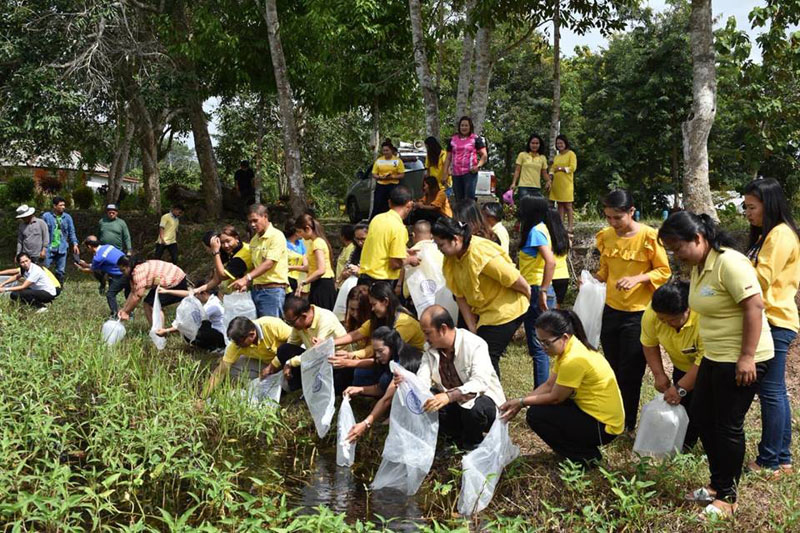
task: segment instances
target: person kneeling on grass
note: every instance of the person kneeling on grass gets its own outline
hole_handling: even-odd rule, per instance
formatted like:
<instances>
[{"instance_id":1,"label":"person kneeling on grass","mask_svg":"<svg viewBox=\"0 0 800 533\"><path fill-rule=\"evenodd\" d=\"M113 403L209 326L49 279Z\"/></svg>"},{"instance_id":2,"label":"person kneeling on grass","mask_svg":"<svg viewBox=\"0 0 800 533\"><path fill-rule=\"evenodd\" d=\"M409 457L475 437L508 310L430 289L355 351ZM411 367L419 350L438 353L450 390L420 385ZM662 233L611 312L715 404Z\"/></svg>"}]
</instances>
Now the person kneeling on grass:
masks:
<instances>
[{"instance_id":1,"label":"person kneeling on grass","mask_svg":"<svg viewBox=\"0 0 800 533\"><path fill-rule=\"evenodd\" d=\"M0 293L9 292L12 300L17 300L37 308L42 312L46 311L46 305L54 300L61 293L61 286L57 279L48 269L35 264L27 253L21 252L15 257L19 268L0 271L0 275L11 276L0 284ZM19 285L11 286L7 285L20 281Z\"/></svg>"},{"instance_id":2,"label":"person kneeling on grass","mask_svg":"<svg viewBox=\"0 0 800 533\"><path fill-rule=\"evenodd\" d=\"M124 275L130 279L131 292L118 315L121 320L128 320L131 313L144 296L144 305L145 313L148 323L152 325L152 313L157 287L171 289L188 290L186 275L183 270L173 264L158 260L145 260L123 256L118 261L118 266ZM158 296L162 309L162 324L163 322L163 308L179 302L184 298L168 294Z\"/></svg>"},{"instance_id":3,"label":"person kneeling on grass","mask_svg":"<svg viewBox=\"0 0 800 533\"><path fill-rule=\"evenodd\" d=\"M259 377L264 378L280 370L282 366L277 356L279 347L289 339L292 329L279 318L266 316L254 320L244 317L235 317L228 326L227 335L231 342L226 348L224 356L212 374L202 393L202 398L207 398L211 393L229 373L232 378L251 380Z\"/></svg>"},{"instance_id":4,"label":"person kneeling on grass","mask_svg":"<svg viewBox=\"0 0 800 533\"><path fill-rule=\"evenodd\" d=\"M190 341L186 339L189 344L198 348L210 351L218 350L225 347L224 328L223 320L224 310L222 304L217 295L216 289L188 291L169 289L159 289L159 295L170 295L184 298L193 295L203 304L206 317L202 322L194 340ZM162 337L178 331L177 327L159 329L156 334ZM205 282L200 282L201 286L206 287Z\"/></svg>"},{"instance_id":5,"label":"person kneeling on grass","mask_svg":"<svg viewBox=\"0 0 800 533\"><path fill-rule=\"evenodd\" d=\"M510 421L523 407L529 407L526 418L531 429L559 455L587 466L595 466L602 458L599 447L610 442L623 433L625 416L621 394L614 374L607 360L588 343L581 321L574 312L562 310L548 310L535 321L536 337L551 358L555 359L549 379L526 396L506 401L500 408L502 420Z\"/></svg>"}]
</instances>

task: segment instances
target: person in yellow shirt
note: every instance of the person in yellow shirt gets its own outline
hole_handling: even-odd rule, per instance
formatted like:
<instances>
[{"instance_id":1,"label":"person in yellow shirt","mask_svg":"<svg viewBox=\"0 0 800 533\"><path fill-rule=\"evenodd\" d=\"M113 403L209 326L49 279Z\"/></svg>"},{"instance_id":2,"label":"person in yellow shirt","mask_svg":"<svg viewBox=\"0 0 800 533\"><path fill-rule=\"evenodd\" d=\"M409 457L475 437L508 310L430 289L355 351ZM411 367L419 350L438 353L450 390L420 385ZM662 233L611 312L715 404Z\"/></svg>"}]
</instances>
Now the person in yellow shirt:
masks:
<instances>
[{"instance_id":1,"label":"person in yellow shirt","mask_svg":"<svg viewBox=\"0 0 800 533\"><path fill-rule=\"evenodd\" d=\"M182 215L184 211L183 205L176 204L171 207L171 211L163 215L160 220L159 227L159 235L156 246L154 258L160 260L165 250L169 251L172 264L177 264L178 253L177 236L177 231L180 223L179 219Z\"/></svg>"},{"instance_id":2,"label":"person in yellow shirt","mask_svg":"<svg viewBox=\"0 0 800 533\"><path fill-rule=\"evenodd\" d=\"M347 279L352 276L358 277L360 270L361 257L368 233L369 225L364 222L360 222L354 226L353 248L351 253L347 258L343 269L336 280L341 284Z\"/></svg>"},{"instance_id":3,"label":"person in yellow shirt","mask_svg":"<svg viewBox=\"0 0 800 533\"><path fill-rule=\"evenodd\" d=\"M213 277L204 285L195 291L212 290L225 281L225 288L229 288L230 284L237 279L245 276L248 272L253 270L253 264L249 244L242 241L238 232L234 226L226 225L218 234L213 231L206 232L202 237L202 241L205 247L212 255L214 264Z\"/></svg>"},{"instance_id":4,"label":"person in yellow shirt","mask_svg":"<svg viewBox=\"0 0 800 533\"><path fill-rule=\"evenodd\" d=\"M425 139L424 143L426 147L426 158L424 164L426 170L427 176L431 176L437 179L439 186L445 193L448 199L452 198L453 194L452 185L452 178L446 171L445 163L447 159L447 153L442 147L437 138L431 136Z\"/></svg>"},{"instance_id":5,"label":"person in yellow shirt","mask_svg":"<svg viewBox=\"0 0 800 533\"><path fill-rule=\"evenodd\" d=\"M298 231L305 241L307 264L305 268L308 274L305 280L300 281L295 295L301 295L302 286L310 286L309 299L311 304L325 309L332 310L336 300L336 292L332 259L332 248L319 221L309 214L304 214L297 218L295 225Z\"/></svg>"},{"instance_id":6,"label":"person in yellow shirt","mask_svg":"<svg viewBox=\"0 0 800 533\"><path fill-rule=\"evenodd\" d=\"M486 239L473 236L468 224L443 217L434 225L433 235L437 245L445 257L443 271L446 284L456 298L461 318L469 331L476 334L487 342L491 359L496 372L500 377L499 360L522 321L530 303L530 286L500 246Z\"/></svg>"},{"instance_id":7,"label":"person in yellow shirt","mask_svg":"<svg viewBox=\"0 0 800 533\"><path fill-rule=\"evenodd\" d=\"M516 159L514 172L510 189L517 189L517 202L521 202L526 196L542 196L542 182L548 190L551 185L551 178L548 172L548 164L545 152L545 144L542 137L535 133L530 136L525 151L519 153Z\"/></svg>"},{"instance_id":8,"label":"person in yellow shirt","mask_svg":"<svg viewBox=\"0 0 800 533\"><path fill-rule=\"evenodd\" d=\"M369 218L370 222L377 215L385 212L389 210L389 200L392 191L404 176L405 168L402 159L396 155L397 151L390 139L386 139L381 146L381 155L373 164L371 175L376 181L373 197L372 207Z\"/></svg>"},{"instance_id":9,"label":"person in yellow shirt","mask_svg":"<svg viewBox=\"0 0 800 533\"><path fill-rule=\"evenodd\" d=\"M556 138L556 147L557 153L553 160L550 170L552 177L552 185L550 191L549 199L556 202L560 215L567 218L568 233L572 234L573 230L574 175L577 168L577 157L571 149L567 137L559 134Z\"/></svg>"},{"instance_id":10,"label":"person in yellow shirt","mask_svg":"<svg viewBox=\"0 0 800 533\"><path fill-rule=\"evenodd\" d=\"M299 289L302 296L307 296L310 287L307 285L301 285L302 281L306 279L308 267L308 258L306 252L306 244L298 229L296 228L295 221L290 220L286 222L283 230L286 240L288 259L288 270L289 292L295 293Z\"/></svg>"},{"instance_id":11,"label":"person in yellow shirt","mask_svg":"<svg viewBox=\"0 0 800 533\"><path fill-rule=\"evenodd\" d=\"M690 417L689 426L684 440L683 449L686 453L693 448L698 438L698 429L691 419L691 404L693 400L693 391L699 366L704 354L704 348L699 333L698 315L688 307L689 283L684 281L672 280L655 291L650 305L645 310L642 321L640 338L647 363L653 374L656 390L663 394L666 402L672 405L683 405ZM672 380L666 375L661 356L661 346L665 350L673 365Z\"/></svg>"},{"instance_id":12,"label":"person in yellow shirt","mask_svg":"<svg viewBox=\"0 0 800 533\"><path fill-rule=\"evenodd\" d=\"M351 224L344 224L340 230L340 239L343 247L337 259L335 270L335 279L337 280L336 287L340 285L339 281L341 278L342 274L349 263L350 258L356 246L355 241L355 226Z\"/></svg>"},{"instance_id":13,"label":"person in yellow shirt","mask_svg":"<svg viewBox=\"0 0 800 533\"><path fill-rule=\"evenodd\" d=\"M624 401L626 417L626 430L633 431L636 424L642 381L646 364L640 340L641 321L644 310L651 299L653 291L670 279L671 273L666 251L658 239L656 230L633 219L635 210L631 194L627 190L619 189L609 193L603 200L604 213L609 226L597 234L596 246L600 253L599 267L595 275L597 279L606 283L606 300L602 318L601 341L603 352L615 373Z\"/></svg>"},{"instance_id":14,"label":"person in yellow shirt","mask_svg":"<svg viewBox=\"0 0 800 533\"><path fill-rule=\"evenodd\" d=\"M425 220L434 223L442 216L448 217L452 217L452 212L448 198L444 191L435 177L431 176L427 176L423 181L422 190L423 194L422 198L414 203L414 209L411 214L410 221L413 224L420 220Z\"/></svg>"},{"instance_id":15,"label":"person in yellow shirt","mask_svg":"<svg viewBox=\"0 0 800 533\"><path fill-rule=\"evenodd\" d=\"M751 469L765 468L778 474L792 472L791 442L792 432L792 412L786 389L785 376L786 357L789 347L796 336L799 327L798 310L795 300L800 282L800 242L798 238L798 229L781 186L776 179L759 179L748 184L744 191L744 210L751 227L747 256L754 265L762 291L768 321L774 346L774 357L760 385L758 394L761 406L762 432L757 458L750 465Z\"/></svg>"},{"instance_id":16,"label":"person in yellow shirt","mask_svg":"<svg viewBox=\"0 0 800 533\"><path fill-rule=\"evenodd\" d=\"M625 415L621 395L614 373L606 360L588 343L581 321L574 312L567 310L549 310L538 318L535 325L537 339L554 361L552 373L545 383L537 387L526 396L509 400L499 407L502 420L509 421L524 407L528 407L526 418L529 427L558 454L572 461L591 467L596 466L602 458L600 446L607 444L623 433Z\"/></svg>"},{"instance_id":17,"label":"person in yellow shirt","mask_svg":"<svg viewBox=\"0 0 800 533\"><path fill-rule=\"evenodd\" d=\"M697 374L692 407L692 417L700 429L700 438L707 454L711 478L709 486L698 489L687 495L691 501L711 501L702 515L730 516L736 511L737 487L743 465L745 450L744 420L759 385L773 358L773 344L764 310L761 287L755 270L746 256L729 247L735 242L722 232L708 215L681 211L669 216L659 230L658 237L678 260L691 266L689 307L698 314L700 334L706 351Z\"/></svg>"},{"instance_id":18,"label":"person in yellow shirt","mask_svg":"<svg viewBox=\"0 0 800 533\"><path fill-rule=\"evenodd\" d=\"M504 214L502 205L497 202L491 202L483 205L482 210L482 214L495 237L504 251L510 255L510 237L508 231L503 224Z\"/></svg>"}]
</instances>

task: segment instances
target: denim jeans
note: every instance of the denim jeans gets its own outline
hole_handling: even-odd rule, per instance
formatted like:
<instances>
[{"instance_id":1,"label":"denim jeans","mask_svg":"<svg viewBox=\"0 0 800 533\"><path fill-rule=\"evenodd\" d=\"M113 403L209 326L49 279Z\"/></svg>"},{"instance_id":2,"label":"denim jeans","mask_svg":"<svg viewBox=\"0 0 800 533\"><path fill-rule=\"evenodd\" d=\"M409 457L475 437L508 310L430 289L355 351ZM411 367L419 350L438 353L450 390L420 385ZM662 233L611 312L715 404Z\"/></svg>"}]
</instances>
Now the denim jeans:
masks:
<instances>
[{"instance_id":1,"label":"denim jeans","mask_svg":"<svg viewBox=\"0 0 800 533\"><path fill-rule=\"evenodd\" d=\"M55 263L55 271L53 273L59 282L63 284L65 272L67 255L64 253L60 253L56 250L47 249L47 252L45 262L45 266L48 267Z\"/></svg>"},{"instance_id":2,"label":"denim jeans","mask_svg":"<svg viewBox=\"0 0 800 533\"><path fill-rule=\"evenodd\" d=\"M791 431L792 413L785 382L785 372L786 358L789 347L796 335L794 331L784 328L770 326L774 345L774 357L770 362L769 367L760 384L758 393L761 407L762 425L762 435L758 447L757 465L767 468L776 469L781 465L791 465Z\"/></svg>"},{"instance_id":3,"label":"denim jeans","mask_svg":"<svg viewBox=\"0 0 800 533\"><path fill-rule=\"evenodd\" d=\"M276 288L254 289L251 292L251 297L256 308L257 315L259 318L264 316L283 317L283 306L285 298L285 288L281 287Z\"/></svg>"},{"instance_id":4,"label":"denim jeans","mask_svg":"<svg viewBox=\"0 0 800 533\"><path fill-rule=\"evenodd\" d=\"M476 199L477 173L468 173L460 176L452 176L454 194L456 201L464 199Z\"/></svg>"},{"instance_id":5,"label":"denim jeans","mask_svg":"<svg viewBox=\"0 0 800 533\"><path fill-rule=\"evenodd\" d=\"M116 317L118 310L117 296L119 292L124 292L126 299L130 293L130 286L129 279L123 275L114 276L112 275L108 275L109 283L108 289L106 293L107 302L112 316Z\"/></svg>"},{"instance_id":6,"label":"denim jeans","mask_svg":"<svg viewBox=\"0 0 800 533\"><path fill-rule=\"evenodd\" d=\"M546 382L549 377L550 369L550 360L548 355L541 345L536 339L535 334L535 322L542 313L538 305L538 301L540 290L540 286L536 285L531 285L531 303L524 319L524 324L527 342L528 350L533 362L533 366L534 388L535 388ZM547 296L547 303L548 309L554 309L556 303L554 290L551 285L548 290Z\"/></svg>"}]
</instances>

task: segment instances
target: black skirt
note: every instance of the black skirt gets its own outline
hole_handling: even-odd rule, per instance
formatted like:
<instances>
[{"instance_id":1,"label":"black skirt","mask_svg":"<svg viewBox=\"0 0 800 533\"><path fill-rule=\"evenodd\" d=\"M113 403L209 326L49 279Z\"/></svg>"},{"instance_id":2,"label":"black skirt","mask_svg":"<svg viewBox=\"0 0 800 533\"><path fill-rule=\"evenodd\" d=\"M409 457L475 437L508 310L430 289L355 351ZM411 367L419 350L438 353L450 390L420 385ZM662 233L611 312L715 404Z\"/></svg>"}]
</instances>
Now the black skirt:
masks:
<instances>
[{"instance_id":1,"label":"black skirt","mask_svg":"<svg viewBox=\"0 0 800 533\"><path fill-rule=\"evenodd\" d=\"M332 311L336 300L336 290L334 280L333 278L321 278L312 282L310 286L309 301L311 304Z\"/></svg>"}]
</instances>

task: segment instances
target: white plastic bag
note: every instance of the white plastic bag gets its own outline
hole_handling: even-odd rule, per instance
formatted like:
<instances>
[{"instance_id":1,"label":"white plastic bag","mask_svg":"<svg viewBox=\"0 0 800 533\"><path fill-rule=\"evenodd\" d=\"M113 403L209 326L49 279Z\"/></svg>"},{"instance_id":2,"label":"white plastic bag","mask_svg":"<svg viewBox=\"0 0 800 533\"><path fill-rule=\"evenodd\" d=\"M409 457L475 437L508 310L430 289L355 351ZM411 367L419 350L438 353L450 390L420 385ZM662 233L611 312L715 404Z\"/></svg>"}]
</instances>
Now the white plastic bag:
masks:
<instances>
[{"instance_id":1,"label":"white plastic bag","mask_svg":"<svg viewBox=\"0 0 800 533\"><path fill-rule=\"evenodd\" d=\"M599 347L603 310L605 305L606 291L606 284L595 279L586 269L581 272L581 286L573 308L573 310L581 320L589 342L595 347Z\"/></svg>"},{"instance_id":2,"label":"white plastic bag","mask_svg":"<svg viewBox=\"0 0 800 533\"><path fill-rule=\"evenodd\" d=\"M156 291L152 311L152 323L149 335L157 349L160 351L164 349L167 343L167 338L156 335L156 331L163 328L163 322L161 314L161 306L158 292Z\"/></svg>"},{"instance_id":3,"label":"white plastic bag","mask_svg":"<svg viewBox=\"0 0 800 533\"><path fill-rule=\"evenodd\" d=\"M266 401L269 407L277 407L280 402L282 388L281 384L283 376L282 372L279 371L263 379L259 377L251 380L246 389L242 391L244 396L252 407L256 407Z\"/></svg>"},{"instance_id":4,"label":"white plastic bag","mask_svg":"<svg viewBox=\"0 0 800 533\"><path fill-rule=\"evenodd\" d=\"M125 337L126 329L119 319L109 319L102 325L102 337L108 346L112 346L120 341Z\"/></svg>"},{"instance_id":5,"label":"white plastic bag","mask_svg":"<svg viewBox=\"0 0 800 533\"><path fill-rule=\"evenodd\" d=\"M228 326L234 317L243 316L251 320L255 320L257 316L255 305L249 292L236 292L224 295L223 302L224 309L223 318L223 331L225 335L226 343L228 342L227 335Z\"/></svg>"},{"instance_id":6,"label":"white plastic bag","mask_svg":"<svg viewBox=\"0 0 800 533\"><path fill-rule=\"evenodd\" d=\"M409 293L419 316L421 316L425 309L436 303L436 295L439 290L445 288L445 281L442 273L434 268L423 268L424 262L418 267L406 267L406 281Z\"/></svg>"},{"instance_id":7,"label":"white plastic bag","mask_svg":"<svg viewBox=\"0 0 800 533\"><path fill-rule=\"evenodd\" d=\"M440 287L435 296L435 304L444 307L449 313L455 323L458 324L459 314L458 305L450 289L446 285L441 287Z\"/></svg>"},{"instance_id":8,"label":"white plastic bag","mask_svg":"<svg viewBox=\"0 0 800 533\"><path fill-rule=\"evenodd\" d=\"M434 459L439 425L438 412L425 413L422 407L427 400L432 397L428 389L421 384L416 375L406 370L392 360L390 370L395 374L401 374L404 380L398 387L392 402L389 432L385 442L381 464L371 485L371 489L391 488L399 490L410 496L416 493L429 471Z\"/></svg>"},{"instance_id":9,"label":"white plastic bag","mask_svg":"<svg viewBox=\"0 0 800 533\"><path fill-rule=\"evenodd\" d=\"M350 431L355 424L355 419L350 402L350 396L344 396L340 405L337 424L337 449L336 462L338 466L349 467L353 465L355 457L356 442L348 442L347 437Z\"/></svg>"},{"instance_id":10,"label":"white plastic bag","mask_svg":"<svg viewBox=\"0 0 800 533\"><path fill-rule=\"evenodd\" d=\"M497 413L495 420L486 436L480 445L462 458L462 488L458 505L458 511L461 515L468 516L478 513L488 506L492 498L503 469L511 462L519 456L520 451L518 447L511 442L508 430L508 424L500 419L500 413Z\"/></svg>"},{"instance_id":11,"label":"white plastic bag","mask_svg":"<svg viewBox=\"0 0 800 533\"><path fill-rule=\"evenodd\" d=\"M333 338L329 338L323 342L305 351L301 356L301 375L303 395L313 419L319 437L323 438L329 431L335 410L335 404L333 374L333 367L327 359L334 354Z\"/></svg>"},{"instance_id":12,"label":"white plastic bag","mask_svg":"<svg viewBox=\"0 0 800 533\"><path fill-rule=\"evenodd\" d=\"M176 316L172 324L184 336L191 342L195 340L198 331L205 317L205 311L202 303L195 296L191 295L184 298L176 309Z\"/></svg>"},{"instance_id":13,"label":"white plastic bag","mask_svg":"<svg viewBox=\"0 0 800 533\"><path fill-rule=\"evenodd\" d=\"M346 317L347 307L347 299L350 291L357 285L358 277L356 276L350 276L344 281L339 289L333 310L334 313L340 321L344 321Z\"/></svg>"},{"instance_id":14,"label":"white plastic bag","mask_svg":"<svg viewBox=\"0 0 800 533\"><path fill-rule=\"evenodd\" d=\"M660 458L667 457L681 451L689 423L689 418L684 407L680 405L673 406L667 403L661 394L643 407L633 450L636 454Z\"/></svg>"}]
</instances>

